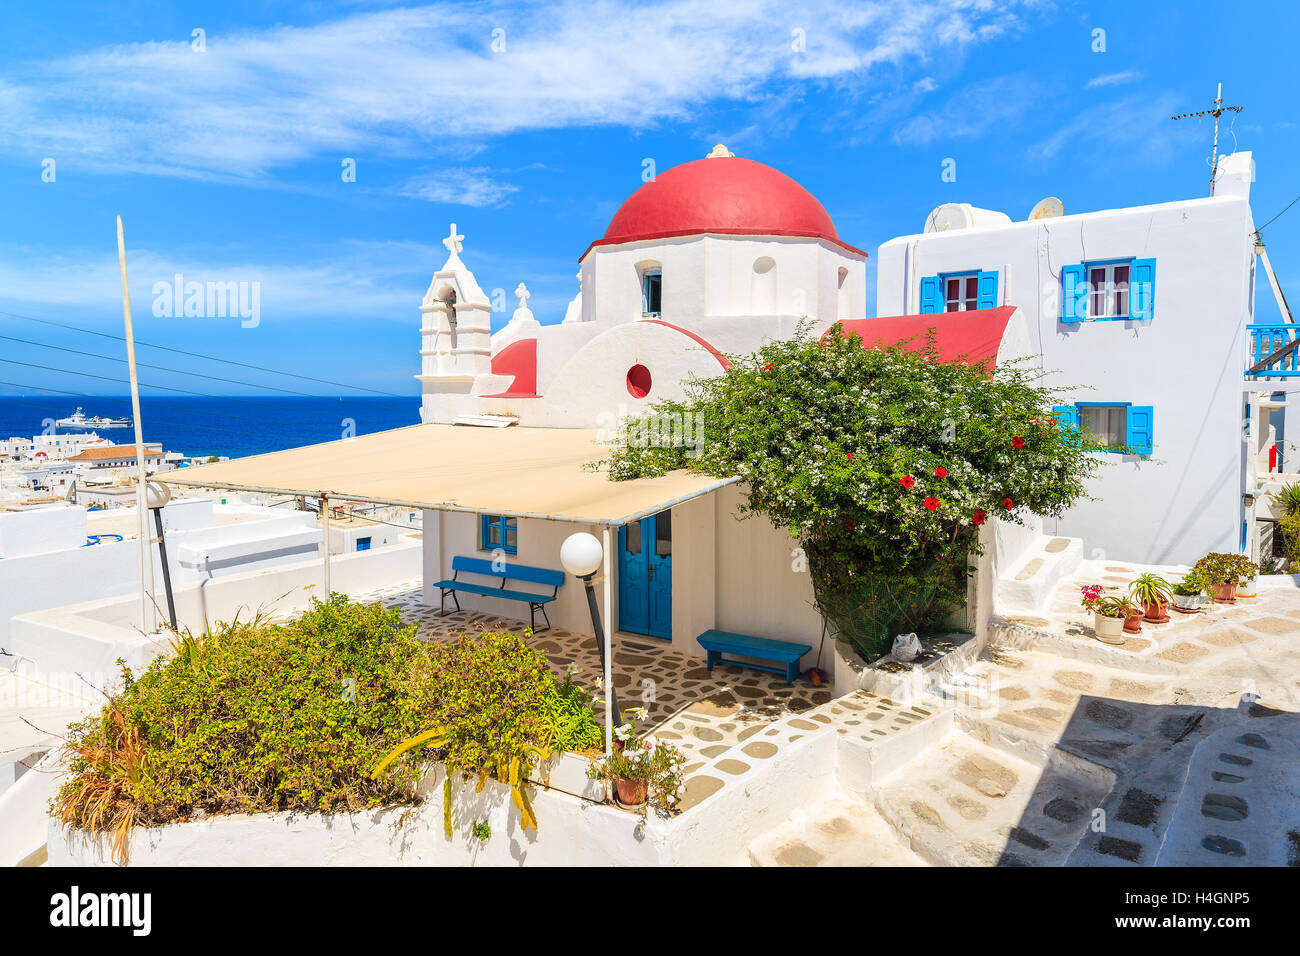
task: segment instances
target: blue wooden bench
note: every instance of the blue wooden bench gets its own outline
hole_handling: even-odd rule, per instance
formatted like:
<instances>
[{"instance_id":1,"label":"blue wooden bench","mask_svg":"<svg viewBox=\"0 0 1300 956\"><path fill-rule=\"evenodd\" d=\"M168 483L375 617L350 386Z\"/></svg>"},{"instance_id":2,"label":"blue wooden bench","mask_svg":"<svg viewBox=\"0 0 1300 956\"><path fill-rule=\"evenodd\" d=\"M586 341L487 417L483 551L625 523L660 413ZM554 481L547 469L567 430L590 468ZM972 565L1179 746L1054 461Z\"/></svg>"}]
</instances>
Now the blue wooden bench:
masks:
<instances>
[{"instance_id":1,"label":"blue wooden bench","mask_svg":"<svg viewBox=\"0 0 1300 956\"><path fill-rule=\"evenodd\" d=\"M535 613L542 611L548 630L551 626L544 606L555 600L565 572L516 564L497 568L492 561L462 556L454 556L452 561L453 577L436 583L441 592L441 610L445 615L445 599L450 594L453 598L457 611L461 610L456 593L470 593L528 603L530 607L530 623L535 631ZM508 589L505 584L511 580L554 587L551 595ZM495 586L476 584L458 579L461 573L500 578L500 584Z\"/></svg>"},{"instance_id":2,"label":"blue wooden bench","mask_svg":"<svg viewBox=\"0 0 1300 956\"><path fill-rule=\"evenodd\" d=\"M803 655L811 651L811 646L716 630L708 630L697 637L697 642L707 651L707 667L710 672L716 663L729 663L784 675L790 685L798 674L798 664ZM784 667L774 667L722 658L723 653L783 663Z\"/></svg>"}]
</instances>

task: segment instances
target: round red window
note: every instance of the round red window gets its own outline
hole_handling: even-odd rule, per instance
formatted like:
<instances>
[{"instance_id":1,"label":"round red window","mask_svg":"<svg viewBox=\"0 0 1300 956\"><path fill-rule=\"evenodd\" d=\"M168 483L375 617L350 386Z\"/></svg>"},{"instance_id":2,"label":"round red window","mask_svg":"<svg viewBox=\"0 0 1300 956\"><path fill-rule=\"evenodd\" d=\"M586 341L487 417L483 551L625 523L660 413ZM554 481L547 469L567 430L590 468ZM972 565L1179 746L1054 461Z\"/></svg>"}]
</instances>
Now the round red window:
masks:
<instances>
[{"instance_id":1,"label":"round red window","mask_svg":"<svg viewBox=\"0 0 1300 956\"><path fill-rule=\"evenodd\" d=\"M628 392L635 398L643 398L647 396L651 388L652 382L650 371L644 365L638 364L631 367L627 374L626 383Z\"/></svg>"}]
</instances>

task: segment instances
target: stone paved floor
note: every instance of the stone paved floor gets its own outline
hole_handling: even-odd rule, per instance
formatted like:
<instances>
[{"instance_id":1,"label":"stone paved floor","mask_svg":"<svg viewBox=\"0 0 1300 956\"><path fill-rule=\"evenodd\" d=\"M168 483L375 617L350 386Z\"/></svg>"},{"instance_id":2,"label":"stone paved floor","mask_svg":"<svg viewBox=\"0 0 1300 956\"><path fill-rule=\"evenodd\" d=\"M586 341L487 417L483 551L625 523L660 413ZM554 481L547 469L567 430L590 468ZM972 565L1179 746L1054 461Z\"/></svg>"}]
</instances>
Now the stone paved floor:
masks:
<instances>
[{"instance_id":1,"label":"stone paved floor","mask_svg":"<svg viewBox=\"0 0 1300 956\"><path fill-rule=\"evenodd\" d=\"M830 686L815 687L800 681L788 687L782 676L730 665L716 666L710 675L701 658L687 655L649 637L616 634L612 677L621 708L646 707L648 717L639 729L674 744L686 755L688 775L781 718L808 711L831 700ZM422 604L419 582L405 582L353 597L362 601L380 601L401 610L405 621L418 623L422 639L441 640L489 629L502 629L523 634L528 623L484 614L467 609L443 616L438 608ZM602 671L595 637L555 627L530 636L529 643L545 654L557 678L576 666L574 681L594 691ZM603 693L596 712L603 719Z\"/></svg>"}]
</instances>

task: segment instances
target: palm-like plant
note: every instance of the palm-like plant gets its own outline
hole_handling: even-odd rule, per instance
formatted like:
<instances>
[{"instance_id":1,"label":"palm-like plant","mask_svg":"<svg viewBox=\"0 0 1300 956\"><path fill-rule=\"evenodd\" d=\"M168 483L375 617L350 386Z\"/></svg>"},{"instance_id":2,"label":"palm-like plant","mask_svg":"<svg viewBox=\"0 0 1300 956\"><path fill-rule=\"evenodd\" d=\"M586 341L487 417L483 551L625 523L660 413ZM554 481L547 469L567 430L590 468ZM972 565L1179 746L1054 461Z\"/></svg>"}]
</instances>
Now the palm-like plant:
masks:
<instances>
[{"instance_id":1,"label":"palm-like plant","mask_svg":"<svg viewBox=\"0 0 1300 956\"><path fill-rule=\"evenodd\" d=\"M1149 606L1154 605L1159 606L1171 599L1172 587L1166 579L1154 573L1146 573L1141 575L1131 583L1129 588L1131 596L1139 603Z\"/></svg>"},{"instance_id":2,"label":"palm-like plant","mask_svg":"<svg viewBox=\"0 0 1300 956\"><path fill-rule=\"evenodd\" d=\"M1300 483L1293 483L1284 486L1272 495L1274 506L1285 514L1290 515L1300 514Z\"/></svg>"}]
</instances>

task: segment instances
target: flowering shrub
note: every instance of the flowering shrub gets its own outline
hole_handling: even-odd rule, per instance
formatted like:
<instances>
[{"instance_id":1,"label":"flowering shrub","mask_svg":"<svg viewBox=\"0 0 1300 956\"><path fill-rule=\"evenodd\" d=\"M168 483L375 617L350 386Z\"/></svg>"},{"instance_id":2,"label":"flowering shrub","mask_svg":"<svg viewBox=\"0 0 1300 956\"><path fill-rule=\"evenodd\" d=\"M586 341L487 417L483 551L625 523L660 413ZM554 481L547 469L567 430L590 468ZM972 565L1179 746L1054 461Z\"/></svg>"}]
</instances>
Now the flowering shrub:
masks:
<instances>
[{"instance_id":1,"label":"flowering shrub","mask_svg":"<svg viewBox=\"0 0 1300 956\"><path fill-rule=\"evenodd\" d=\"M1050 413L1054 397L1021 362L998 367L941 361L932 336L923 343L864 349L861 339L835 326L821 339L811 338L806 323L793 339L770 342L752 357L732 357L732 367L722 376L687 383L688 401L659 403L655 410L703 416L705 439L703 453L693 459L670 447L619 447L608 464L614 479L656 475L684 466L719 476L741 474L748 492L743 513L763 515L798 539L807 557L818 605L837 630L871 657L888 652L893 633L932 630L964 598L969 555L979 551L978 528L992 514L1019 523L1018 507L1055 517L1084 495L1084 481L1097 465L1076 430L1060 427Z\"/></svg>"},{"instance_id":2,"label":"flowering shrub","mask_svg":"<svg viewBox=\"0 0 1300 956\"><path fill-rule=\"evenodd\" d=\"M645 711L641 710L627 722L615 729L615 738L612 753L593 764L588 770L588 776L593 779L610 780L646 781L648 785L647 800L660 809L668 812L677 803L684 792L683 756L673 745L651 741L640 737L636 733L637 719L645 717Z\"/></svg>"},{"instance_id":3,"label":"flowering shrub","mask_svg":"<svg viewBox=\"0 0 1300 956\"><path fill-rule=\"evenodd\" d=\"M1253 580L1259 572L1259 566L1243 554L1231 553L1209 553L1194 564L1193 571L1209 586L1243 583Z\"/></svg>"}]
</instances>

